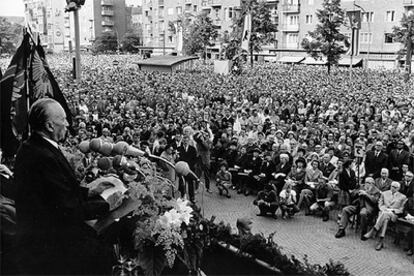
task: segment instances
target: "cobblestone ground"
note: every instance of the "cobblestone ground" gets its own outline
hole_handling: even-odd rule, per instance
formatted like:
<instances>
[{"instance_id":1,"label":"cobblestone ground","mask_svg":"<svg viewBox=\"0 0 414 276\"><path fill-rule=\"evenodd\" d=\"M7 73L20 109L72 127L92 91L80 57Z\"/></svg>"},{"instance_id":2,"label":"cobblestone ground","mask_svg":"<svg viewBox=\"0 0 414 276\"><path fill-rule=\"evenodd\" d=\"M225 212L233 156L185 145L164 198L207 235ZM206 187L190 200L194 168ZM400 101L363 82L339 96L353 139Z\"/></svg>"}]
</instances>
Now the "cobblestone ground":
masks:
<instances>
[{"instance_id":1,"label":"cobblestone ground","mask_svg":"<svg viewBox=\"0 0 414 276\"><path fill-rule=\"evenodd\" d=\"M385 240L384 248L380 251L375 251L375 240L361 241L359 237L359 233L355 233L354 229L347 229L345 237L337 240L334 236L337 230L337 225L333 214L328 222L322 222L321 217L303 216L303 211L290 220L282 220L278 212L278 219L256 216L257 210L253 204L254 196L237 195L233 190L231 199L219 196L213 183L213 194L198 192L197 197L198 204L203 206L205 217L209 218L214 214L217 221L229 222L234 229L238 218L246 216L253 220L253 232L267 235L276 231L275 240L282 247L286 254L292 254L299 258L307 255L310 262L322 264L327 262L331 259L343 262L353 275L382 275L386 276L397 275L414 275L414 269L413 258L406 256L403 250L404 242L399 246L394 245L392 236Z\"/></svg>"}]
</instances>

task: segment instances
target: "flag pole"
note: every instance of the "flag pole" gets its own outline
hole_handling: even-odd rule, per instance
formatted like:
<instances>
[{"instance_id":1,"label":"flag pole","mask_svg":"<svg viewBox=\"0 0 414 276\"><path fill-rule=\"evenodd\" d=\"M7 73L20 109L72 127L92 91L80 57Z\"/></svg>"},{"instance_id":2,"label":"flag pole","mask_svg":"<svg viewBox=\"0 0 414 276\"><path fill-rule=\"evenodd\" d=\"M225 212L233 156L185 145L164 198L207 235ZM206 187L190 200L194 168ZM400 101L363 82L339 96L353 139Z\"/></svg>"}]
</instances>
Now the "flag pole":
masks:
<instances>
[{"instance_id":1,"label":"flag pole","mask_svg":"<svg viewBox=\"0 0 414 276\"><path fill-rule=\"evenodd\" d=\"M33 52L33 48L37 45L36 41L31 32L31 30L29 27L25 27L24 30L24 35L28 35L30 38L32 43L29 44L31 44L30 51L27 62L25 70L25 74L26 90L26 96L27 114L29 114L30 108L30 85L29 81L30 75L29 68L31 67ZM27 124L27 138L29 138L31 134L30 124ZM22 143L24 139L21 139ZM36 37L38 38L37 34Z\"/></svg>"}]
</instances>

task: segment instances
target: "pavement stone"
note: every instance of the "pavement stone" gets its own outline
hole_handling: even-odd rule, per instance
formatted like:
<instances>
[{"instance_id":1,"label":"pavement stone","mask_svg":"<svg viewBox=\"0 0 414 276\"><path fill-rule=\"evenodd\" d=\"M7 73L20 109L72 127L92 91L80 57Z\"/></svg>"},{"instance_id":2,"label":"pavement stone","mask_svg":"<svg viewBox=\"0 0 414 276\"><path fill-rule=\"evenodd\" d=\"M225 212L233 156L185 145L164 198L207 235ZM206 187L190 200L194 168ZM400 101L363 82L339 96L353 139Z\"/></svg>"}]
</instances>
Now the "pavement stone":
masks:
<instances>
[{"instance_id":1,"label":"pavement stone","mask_svg":"<svg viewBox=\"0 0 414 276\"><path fill-rule=\"evenodd\" d=\"M331 259L343 262L350 272L354 275L380 276L405 275L414 276L413 257L406 256L403 250L404 242L399 246L393 245L393 237L385 238L384 248L380 251L375 250L375 240L361 241L359 233L355 233L355 230L348 227L345 237L337 240L334 236L338 228L333 213L329 221L323 222L320 217L312 216L304 216L303 211L297 214L292 219L282 220L279 212L277 221L272 218L256 216L258 209L253 204L254 196L239 195L232 190L230 199L218 195L216 187L212 184L212 193L201 192L201 187L197 195L198 205L202 207L205 217L209 219L212 215L216 216L216 222L223 221L228 222L236 230L236 220L241 217L250 217L253 222L252 233L262 233L266 236L275 231L274 239L283 249L286 254L293 254L299 259L307 254L309 262L323 264Z\"/></svg>"}]
</instances>

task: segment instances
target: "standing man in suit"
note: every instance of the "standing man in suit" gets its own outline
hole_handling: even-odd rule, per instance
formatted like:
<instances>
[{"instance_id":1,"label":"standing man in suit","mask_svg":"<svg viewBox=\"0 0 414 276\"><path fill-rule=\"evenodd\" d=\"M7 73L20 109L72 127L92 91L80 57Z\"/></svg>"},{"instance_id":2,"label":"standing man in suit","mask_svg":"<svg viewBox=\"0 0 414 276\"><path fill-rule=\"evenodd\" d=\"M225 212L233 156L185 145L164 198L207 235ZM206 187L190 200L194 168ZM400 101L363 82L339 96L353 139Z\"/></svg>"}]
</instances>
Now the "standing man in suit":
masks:
<instances>
[{"instance_id":1,"label":"standing man in suit","mask_svg":"<svg viewBox=\"0 0 414 276\"><path fill-rule=\"evenodd\" d=\"M179 154L178 161L182 161L186 162L189 166L191 171L195 172L195 165L197 162L197 151L195 147L190 145L190 136L185 135L182 140L182 144L177 148ZM185 177L188 187L188 192L189 200L194 203L195 201L195 186L196 184L194 178L189 174ZM185 185L180 177L179 187L182 197L186 192Z\"/></svg>"},{"instance_id":2,"label":"standing man in suit","mask_svg":"<svg viewBox=\"0 0 414 276\"><path fill-rule=\"evenodd\" d=\"M390 172L390 178L394 181L401 181L403 176L402 168L403 164L409 164L409 159L410 155L408 151L404 149L405 143L401 140L400 139L397 143L397 148L392 150L391 151L389 157L389 165L388 165Z\"/></svg>"},{"instance_id":3,"label":"standing man in suit","mask_svg":"<svg viewBox=\"0 0 414 276\"><path fill-rule=\"evenodd\" d=\"M389 172L387 168L382 168L381 170L380 177L376 179L375 180L375 186L382 192L389 190L391 185L392 180L389 177Z\"/></svg>"},{"instance_id":4,"label":"standing man in suit","mask_svg":"<svg viewBox=\"0 0 414 276\"><path fill-rule=\"evenodd\" d=\"M367 152L365 162L365 168L366 174L367 176L371 175L375 179L381 176L380 175L381 168L386 168L388 164L388 156L385 152L381 151L383 150L383 144L380 140L375 143L374 149Z\"/></svg>"},{"instance_id":5,"label":"standing man in suit","mask_svg":"<svg viewBox=\"0 0 414 276\"><path fill-rule=\"evenodd\" d=\"M414 183L413 178L414 180L414 174L410 171L409 171L405 174L404 179L399 183L401 183L401 187L400 192L402 193L408 198L413 196L414 188Z\"/></svg>"},{"instance_id":6,"label":"standing man in suit","mask_svg":"<svg viewBox=\"0 0 414 276\"><path fill-rule=\"evenodd\" d=\"M403 214L404 209L407 199L405 195L399 192L400 186L400 182L393 181L391 184L391 189L382 193L379 202L379 214L376 222L374 226L368 233L363 236L363 240L365 240L374 237L377 232L379 232L379 239L376 246L376 250L380 251L383 247L383 242L389 221L394 222L398 219L397 218Z\"/></svg>"},{"instance_id":7,"label":"standing man in suit","mask_svg":"<svg viewBox=\"0 0 414 276\"><path fill-rule=\"evenodd\" d=\"M17 154L15 169L15 177L17 188L16 208L17 220L17 234L19 254L18 266L24 274L56 275L69 274L77 275L84 274L107 274L111 272L112 254L111 247L107 247L99 240L95 231L83 221L97 219L107 214L110 206L98 195L105 189L101 186L94 190L89 190L80 186L70 165L60 150L58 144L65 139L68 125L65 112L59 103L52 99L39 99L32 105L28 118L32 133L29 139L23 143Z\"/></svg>"}]
</instances>

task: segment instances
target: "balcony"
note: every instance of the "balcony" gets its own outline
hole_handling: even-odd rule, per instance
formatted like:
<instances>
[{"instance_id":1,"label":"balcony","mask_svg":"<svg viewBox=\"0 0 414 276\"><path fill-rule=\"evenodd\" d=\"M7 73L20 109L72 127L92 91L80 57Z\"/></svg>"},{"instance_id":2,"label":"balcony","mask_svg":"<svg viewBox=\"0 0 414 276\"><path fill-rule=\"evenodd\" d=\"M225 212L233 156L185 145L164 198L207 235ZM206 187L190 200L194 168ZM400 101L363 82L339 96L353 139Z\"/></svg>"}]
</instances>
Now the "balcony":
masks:
<instances>
[{"instance_id":1,"label":"balcony","mask_svg":"<svg viewBox=\"0 0 414 276\"><path fill-rule=\"evenodd\" d=\"M283 32L299 32L299 25L293 25L285 24L280 26L280 30Z\"/></svg>"},{"instance_id":2,"label":"balcony","mask_svg":"<svg viewBox=\"0 0 414 276\"><path fill-rule=\"evenodd\" d=\"M414 6L414 0L403 0L403 6L407 6L405 7L410 6Z\"/></svg>"},{"instance_id":3,"label":"balcony","mask_svg":"<svg viewBox=\"0 0 414 276\"><path fill-rule=\"evenodd\" d=\"M104 16L114 16L114 11L112 10L102 10L102 11L101 15Z\"/></svg>"},{"instance_id":4,"label":"balcony","mask_svg":"<svg viewBox=\"0 0 414 276\"><path fill-rule=\"evenodd\" d=\"M211 0L209 1L211 6L214 7L221 7L222 5L222 0Z\"/></svg>"},{"instance_id":5,"label":"balcony","mask_svg":"<svg viewBox=\"0 0 414 276\"><path fill-rule=\"evenodd\" d=\"M103 20L102 22L102 26L114 26L114 21L110 20Z\"/></svg>"},{"instance_id":6,"label":"balcony","mask_svg":"<svg viewBox=\"0 0 414 276\"><path fill-rule=\"evenodd\" d=\"M102 6L113 6L114 5L113 0L102 0L101 3Z\"/></svg>"},{"instance_id":7,"label":"balcony","mask_svg":"<svg viewBox=\"0 0 414 276\"><path fill-rule=\"evenodd\" d=\"M286 5L282 5L281 11L284 13L299 13L300 9L299 11L299 5L295 5L285 4Z\"/></svg>"}]
</instances>

